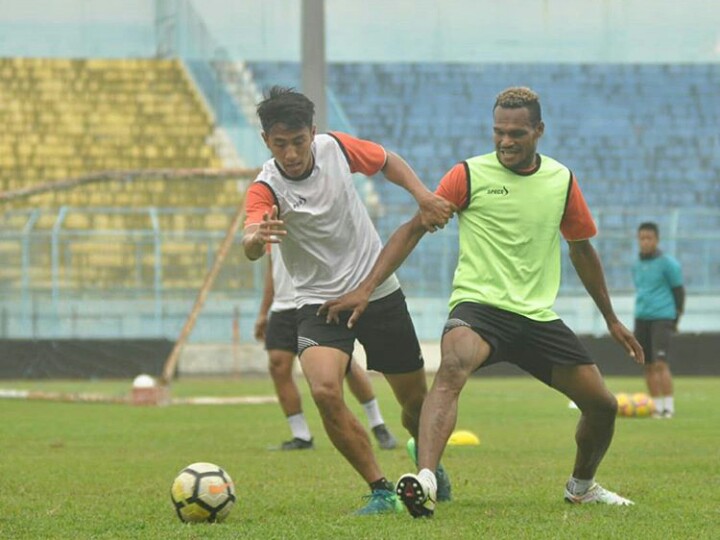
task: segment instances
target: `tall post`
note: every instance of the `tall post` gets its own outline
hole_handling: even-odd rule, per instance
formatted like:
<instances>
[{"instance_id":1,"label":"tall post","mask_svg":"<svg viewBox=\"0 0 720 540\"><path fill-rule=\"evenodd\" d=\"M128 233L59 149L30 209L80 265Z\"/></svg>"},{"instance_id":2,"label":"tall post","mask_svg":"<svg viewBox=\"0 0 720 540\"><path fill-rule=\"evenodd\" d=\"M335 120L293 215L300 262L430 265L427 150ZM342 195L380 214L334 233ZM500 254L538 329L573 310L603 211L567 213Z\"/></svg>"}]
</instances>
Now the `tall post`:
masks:
<instances>
[{"instance_id":1,"label":"tall post","mask_svg":"<svg viewBox=\"0 0 720 540\"><path fill-rule=\"evenodd\" d=\"M318 132L328 131L328 113L326 93L325 27L324 20L324 0L302 0L301 19L302 90L315 104L315 119Z\"/></svg>"}]
</instances>

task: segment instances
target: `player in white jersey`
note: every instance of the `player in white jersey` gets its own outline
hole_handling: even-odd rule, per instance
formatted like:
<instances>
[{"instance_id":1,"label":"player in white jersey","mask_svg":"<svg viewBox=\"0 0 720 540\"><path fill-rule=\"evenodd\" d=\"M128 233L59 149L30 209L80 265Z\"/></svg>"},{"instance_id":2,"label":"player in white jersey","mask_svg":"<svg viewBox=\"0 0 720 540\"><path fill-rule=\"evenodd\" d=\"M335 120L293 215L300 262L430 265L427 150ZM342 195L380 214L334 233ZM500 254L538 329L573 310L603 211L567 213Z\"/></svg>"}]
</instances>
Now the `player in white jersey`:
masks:
<instances>
[{"instance_id":1,"label":"player in white jersey","mask_svg":"<svg viewBox=\"0 0 720 540\"><path fill-rule=\"evenodd\" d=\"M368 435L343 401L343 380L356 337L365 348L368 368L383 372L401 406L403 426L417 438L420 411L427 389L421 351L399 282L393 274L377 288L361 321L352 330L343 325L329 325L316 313L320 305L355 288L368 274L382 247L380 239L354 187L352 173L359 172L371 176L381 171L388 180L406 189L418 202L423 224L430 232L447 224L455 207L429 191L403 159L373 142L360 140L342 133L317 134L313 123L314 105L305 95L275 86L257 110L263 129L262 136L273 157L265 165L245 197L246 220L243 241L245 255L253 261L262 257L268 243L279 243L282 256L295 288L298 311L298 353L301 365L330 440L371 488L370 501L358 514L373 514L403 511L392 484L385 478L374 456Z\"/></svg>"},{"instance_id":2,"label":"player in white jersey","mask_svg":"<svg viewBox=\"0 0 720 540\"><path fill-rule=\"evenodd\" d=\"M255 336L257 340L264 341L268 354L269 370L282 409L287 419L293 437L280 445L280 450L299 450L314 448L313 438L302 409L301 397L293 376L293 362L298 350L297 313L295 302L295 292L279 251L277 244L271 244L272 248L268 254L269 262L267 268L263 298L255 326ZM349 362L346 380L349 388L363 408L371 431L382 449L394 449L397 442L385 424L369 378L365 370L355 361Z\"/></svg>"}]
</instances>

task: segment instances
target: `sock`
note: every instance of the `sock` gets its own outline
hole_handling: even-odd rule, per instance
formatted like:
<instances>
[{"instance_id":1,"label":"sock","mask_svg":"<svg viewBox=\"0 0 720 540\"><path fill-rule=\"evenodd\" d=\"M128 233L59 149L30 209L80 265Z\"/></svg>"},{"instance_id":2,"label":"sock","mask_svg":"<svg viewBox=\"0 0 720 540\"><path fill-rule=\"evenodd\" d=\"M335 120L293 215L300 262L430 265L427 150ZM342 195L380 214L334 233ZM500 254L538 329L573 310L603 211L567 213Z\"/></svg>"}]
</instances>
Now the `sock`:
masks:
<instances>
[{"instance_id":1,"label":"sock","mask_svg":"<svg viewBox=\"0 0 720 540\"><path fill-rule=\"evenodd\" d=\"M669 411L669 412L674 414L675 410L674 409L674 397L672 396L665 396L664 399L664 411Z\"/></svg>"},{"instance_id":2,"label":"sock","mask_svg":"<svg viewBox=\"0 0 720 540\"><path fill-rule=\"evenodd\" d=\"M436 476L434 472L424 467L417 475L421 482L428 486L432 487L432 491L437 492L437 483Z\"/></svg>"},{"instance_id":3,"label":"sock","mask_svg":"<svg viewBox=\"0 0 720 540\"><path fill-rule=\"evenodd\" d=\"M394 485L390 482L384 477L381 478L369 484L371 491L382 490L394 492Z\"/></svg>"},{"instance_id":4,"label":"sock","mask_svg":"<svg viewBox=\"0 0 720 540\"><path fill-rule=\"evenodd\" d=\"M287 417L287 418L293 437L305 440L309 442L312 438L309 427L302 412L295 414Z\"/></svg>"},{"instance_id":5,"label":"sock","mask_svg":"<svg viewBox=\"0 0 720 540\"><path fill-rule=\"evenodd\" d=\"M377 399L373 397L373 399L367 402L362 404L364 410L367 417L368 423L371 429L379 425L384 424L384 421L382 417Z\"/></svg>"},{"instance_id":6,"label":"sock","mask_svg":"<svg viewBox=\"0 0 720 540\"><path fill-rule=\"evenodd\" d=\"M567 484L568 490L574 495L581 495L585 494L588 490L594 483L594 479L584 480L578 479L573 476L571 476Z\"/></svg>"},{"instance_id":7,"label":"sock","mask_svg":"<svg viewBox=\"0 0 720 540\"><path fill-rule=\"evenodd\" d=\"M663 396L652 397L655 405L655 408L658 413L662 413L665 409L665 397Z\"/></svg>"}]
</instances>

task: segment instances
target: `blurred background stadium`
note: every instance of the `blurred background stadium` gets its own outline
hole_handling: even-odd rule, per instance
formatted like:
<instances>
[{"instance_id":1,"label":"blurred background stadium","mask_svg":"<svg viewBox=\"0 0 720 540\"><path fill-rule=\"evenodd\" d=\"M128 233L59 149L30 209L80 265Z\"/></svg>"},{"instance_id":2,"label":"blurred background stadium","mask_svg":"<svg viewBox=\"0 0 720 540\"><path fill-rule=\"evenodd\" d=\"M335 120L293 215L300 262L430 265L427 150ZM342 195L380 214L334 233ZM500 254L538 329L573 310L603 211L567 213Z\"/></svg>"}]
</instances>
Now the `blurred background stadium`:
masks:
<instances>
[{"instance_id":1,"label":"blurred background stadium","mask_svg":"<svg viewBox=\"0 0 720 540\"><path fill-rule=\"evenodd\" d=\"M94 175L99 179L74 188L0 199L0 353L7 357L18 343L73 341L77 358L79 343L102 344L176 339L237 207L241 206L247 175L216 176L191 171L254 168L267 159L253 108L267 86L280 83L302 88L302 8L312 0L106 0L3 0L0 5L0 192L6 195L50 181ZM661 226L661 246L683 263L688 297L682 332L714 334L720 325L720 9L702 0L561 0L492 2L488 0L333 0L325 3L327 127L379 142L404 156L431 188L456 161L491 150L491 108L495 95L508 85L529 85L541 95L547 129L539 150L564 162L576 173L601 231L593 243L601 254L617 312L628 325L632 322L633 294L630 268L636 257L635 231L640 221L655 220ZM263 265L246 262L238 242L229 253L180 362L185 371L239 370L251 363L238 348L249 346L262 288ZM437 341L443 324L457 252L455 226L424 239L399 273L422 341ZM384 239L415 210L410 196L381 179L357 179L357 185ZM578 333L602 335L605 327L564 254L563 282L557 309ZM42 376L52 371L36 357L19 366L25 376ZM322 31L310 23L305 32Z\"/></svg>"}]
</instances>

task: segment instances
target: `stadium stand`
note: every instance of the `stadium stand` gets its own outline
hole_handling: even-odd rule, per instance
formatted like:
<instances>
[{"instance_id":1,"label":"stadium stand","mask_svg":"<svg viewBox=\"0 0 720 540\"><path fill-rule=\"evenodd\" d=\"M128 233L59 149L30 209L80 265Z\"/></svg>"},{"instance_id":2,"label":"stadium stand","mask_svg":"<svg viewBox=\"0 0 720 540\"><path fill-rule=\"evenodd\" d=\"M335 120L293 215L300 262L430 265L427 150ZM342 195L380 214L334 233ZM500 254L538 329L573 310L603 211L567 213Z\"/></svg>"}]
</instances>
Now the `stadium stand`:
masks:
<instances>
[{"instance_id":1,"label":"stadium stand","mask_svg":"<svg viewBox=\"0 0 720 540\"><path fill-rule=\"evenodd\" d=\"M613 290L630 290L628 278L635 251L634 235L639 219L655 219L664 231L677 230L678 242L672 248L685 264L689 288L719 288L720 254L710 239L682 239L700 230L717 231L720 199L720 137L716 128L720 121L720 102L715 93L720 84L720 64L469 64L437 63L333 63L328 65L328 83L360 137L376 140L405 157L429 186L434 187L442 176L457 160L492 150L491 107L498 92L509 86L530 86L540 94L547 128L539 150L566 163L578 175L584 193L594 211L601 234L595 242L605 261L608 282ZM430 237L399 271L409 293L448 295L448 283L438 283L436 266L425 262L456 258L456 243ZM375 186L387 211L376 222L382 237L387 237L412 207L409 195L382 181ZM249 62L259 89L275 84L300 87L300 64L289 62ZM583 290L570 264L563 264L563 291ZM670 208L680 212L674 223ZM710 209L706 216L697 207ZM455 234L453 225L444 234Z\"/></svg>"},{"instance_id":2,"label":"stadium stand","mask_svg":"<svg viewBox=\"0 0 720 540\"><path fill-rule=\"evenodd\" d=\"M24 186L42 179L59 179L102 170L207 167L216 167L221 164L207 141L212 132L212 121L178 61L133 60L79 60L7 58L0 60L0 89L3 99L2 120L4 127L0 145L0 185L3 191ZM92 205L112 203L138 205L138 193L80 193L58 193L52 201L42 201L57 207L65 204ZM188 194L188 203L204 193L202 188L196 194ZM148 194L161 193L165 190L150 190ZM153 204L158 200L155 196L146 202Z\"/></svg>"},{"instance_id":3,"label":"stadium stand","mask_svg":"<svg viewBox=\"0 0 720 540\"><path fill-rule=\"evenodd\" d=\"M120 60L0 58L0 121L4 129L0 136L0 191L18 189L46 181L111 170L219 168L223 163L212 144L214 118L178 60L125 59ZM35 196L29 201L4 203L0 247L5 263L0 270L0 282L10 289L22 287L23 274L35 291L60 286L67 290L144 290L153 288L157 238L161 233L162 283L166 290L197 290L217 242L207 243L214 233L219 241L231 218L227 210L238 206L241 201L236 180L181 181L152 179L99 183L64 191L57 191ZM211 237L193 238L188 231L209 231ZM55 235L55 254L46 240ZM128 261L134 261L135 272L128 272ZM228 285L238 285L242 273Z\"/></svg>"},{"instance_id":4,"label":"stadium stand","mask_svg":"<svg viewBox=\"0 0 720 540\"><path fill-rule=\"evenodd\" d=\"M429 185L435 185L443 173L458 160L492 148L490 110L497 92L510 85L532 86L541 96L547 128L540 150L561 160L577 172L586 195L593 205L638 204L664 206L718 206L720 202L720 138L716 127L720 119L720 102L715 94L720 84L720 66L716 64L665 65L661 64L559 64L337 63L328 65L328 81L360 136L377 140L405 156ZM276 84L299 86L300 70L298 63L250 62L250 66L260 87ZM407 202L406 194L390 188L382 194L385 202Z\"/></svg>"}]
</instances>

